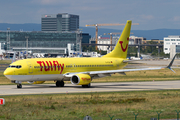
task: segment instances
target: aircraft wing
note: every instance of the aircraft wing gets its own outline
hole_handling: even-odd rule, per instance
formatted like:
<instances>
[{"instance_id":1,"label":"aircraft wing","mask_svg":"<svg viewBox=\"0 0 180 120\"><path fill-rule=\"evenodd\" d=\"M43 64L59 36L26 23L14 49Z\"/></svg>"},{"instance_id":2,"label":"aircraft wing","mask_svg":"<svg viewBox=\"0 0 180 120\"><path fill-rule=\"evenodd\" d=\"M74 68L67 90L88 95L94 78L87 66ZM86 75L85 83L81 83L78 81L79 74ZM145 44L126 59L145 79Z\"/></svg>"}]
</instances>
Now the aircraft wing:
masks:
<instances>
[{"instance_id":1,"label":"aircraft wing","mask_svg":"<svg viewBox=\"0 0 180 120\"><path fill-rule=\"evenodd\" d=\"M126 69L112 70L97 71L89 71L85 72L71 73L67 73L63 75L66 77L71 77L76 74L87 74L91 75L102 74L108 74L106 75L116 73L125 74L125 72L137 71L152 70L156 70L168 68L175 73L175 71L171 69L171 67L173 63L176 56L176 54L171 61L168 66L164 67L149 68L135 69Z\"/></svg>"},{"instance_id":2,"label":"aircraft wing","mask_svg":"<svg viewBox=\"0 0 180 120\"><path fill-rule=\"evenodd\" d=\"M138 59L140 60L123 60L124 63L127 63L137 61L145 61L142 59Z\"/></svg>"},{"instance_id":3,"label":"aircraft wing","mask_svg":"<svg viewBox=\"0 0 180 120\"><path fill-rule=\"evenodd\" d=\"M151 70L155 70L164 69L168 67L158 67L156 68L149 68L135 69L127 69L113 70L98 71L81 72L73 73L67 73L63 75L66 77L71 77L76 74L87 74L91 75L102 74L112 74L117 73L124 74L125 76L125 72L138 71ZM171 70L173 71L172 68Z\"/></svg>"},{"instance_id":4,"label":"aircraft wing","mask_svg":"<svg viewBox=\"0 0 180 120\"><path fill-rule=\"evenodd\" d=\"M140 59L136 60L135 58L135 60L133 59L131 60L123 60L124 63L130 63L136 61L141 61L150 60L152 59Z\"/></svg>"},{"instance_id":5,"label":"aircraft wing","mask_svg":"<svg viewBox=\"0 0 180 120\"><path fill-rule=\"evenodd\" d=\"M148 70L152 70L165 69L162 67L158 67L156 68L150 68L136 69L126 69L114 70L110 70L106 71L108 70L104 71L93 71L88 74L100 74L111 73L109 74L118 73L122 73L126 72L137 71Z\"/></svg>"}]
</instances>

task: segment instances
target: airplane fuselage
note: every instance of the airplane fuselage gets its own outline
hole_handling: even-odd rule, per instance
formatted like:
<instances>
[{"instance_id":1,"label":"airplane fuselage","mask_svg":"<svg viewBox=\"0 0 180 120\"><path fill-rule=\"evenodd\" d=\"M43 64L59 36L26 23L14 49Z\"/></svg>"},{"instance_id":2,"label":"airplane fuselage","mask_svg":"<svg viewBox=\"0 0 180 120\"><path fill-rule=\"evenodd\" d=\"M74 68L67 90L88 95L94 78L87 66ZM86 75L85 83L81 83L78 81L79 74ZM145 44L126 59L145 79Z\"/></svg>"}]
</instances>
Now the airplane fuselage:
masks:
<instances>
[{"instance_id":1,"label":"airplane fuselage","mask_svg":"<svg viewBox=\"0 0 180 120\"><path fill-rule=\"evenodd\" d=\"M34 58L32 59L20 60L13 63L7 68L5 72L7 78L8 77L11 81L15 80L20 81L40 81L53 80L51 81L57 80L61 80L64 78L63 74L70 73L76 73L92 71L112 70L121 69L127 65L127 63L123 63L123 60L125 59L117 58ZM16 67L16 66L20 66L21 67Z\"/></svg>"}]
</instances>

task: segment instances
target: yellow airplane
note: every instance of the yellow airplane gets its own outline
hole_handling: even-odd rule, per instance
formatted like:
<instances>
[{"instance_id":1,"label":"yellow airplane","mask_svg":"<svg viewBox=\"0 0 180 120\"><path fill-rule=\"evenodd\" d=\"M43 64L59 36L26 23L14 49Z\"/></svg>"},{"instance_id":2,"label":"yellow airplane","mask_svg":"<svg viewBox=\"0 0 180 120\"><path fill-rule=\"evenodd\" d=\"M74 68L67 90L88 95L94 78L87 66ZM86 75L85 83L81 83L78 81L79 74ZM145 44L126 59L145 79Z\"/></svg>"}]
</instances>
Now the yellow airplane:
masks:
<instances>
[{"instance_id":1,"label":"yellow airplane","mask_svg":"<svg viewBox=\"0 0 180 120\"><path fill-rule=\"evenodd\" d=\"M115 48L112 52L102 57L94 58L40 58L26 59L17 61L12 63L4 72L4 74L7 78L11 80L12 83L16 83L17 84L17 88L22 88L21 82L27 82L33 84L40 84L45 82L46 81L55 81L57 87L63 87L64 85L64 81L71 81L72 84L77 85L82 85L82 87L90 87L90 82L91 84L92 79L103 77L110 76L115 73L125 74L125 72L135 71L146 70L154 70L166 68L172 69L170 68L174 60L175 55L173 59L167 67L150 68L136 69L121 69L124 67L128 64L128 60L126 59L127 55L131 25L132 21L128 20Z\"/></svg>"}]
</instances>

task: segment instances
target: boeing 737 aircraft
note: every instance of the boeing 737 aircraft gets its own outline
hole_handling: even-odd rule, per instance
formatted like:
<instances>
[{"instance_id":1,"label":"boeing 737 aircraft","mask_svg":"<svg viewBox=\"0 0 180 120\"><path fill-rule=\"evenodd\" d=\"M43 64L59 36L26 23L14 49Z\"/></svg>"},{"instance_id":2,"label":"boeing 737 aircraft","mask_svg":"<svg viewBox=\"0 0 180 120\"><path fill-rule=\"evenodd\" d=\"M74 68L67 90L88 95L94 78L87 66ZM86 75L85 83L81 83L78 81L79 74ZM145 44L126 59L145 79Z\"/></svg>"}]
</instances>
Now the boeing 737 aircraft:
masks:
<instances>
[{"instance_id":1,"label":"boeing 737 aircraft","mask_svg":"<svg viewBox=\"0 0 180 120\"><path fill-rule=\"evenodd\" d=\"M125 74L125 72L135 71L146 70L156 70L166 68L172 69L170 68L173 62L175 57L173 59L167 67L150 68L138 69L121 69L124 67L128 64L128 60L126 59L127 55L131 25L132 21L128 20L115 48L112 52L102 57L94 58L40 58L26 59L17 61L12 63L4 72L4 74L7 78L11 80L12 83L16 83L17 84L17 88L22 88L21 82L27 82L33 84L40 84L45 82L46 81L55 81L57 87L63 87L64 85L64 81L71 81L72 84L77 85L82 85L82 87L90 87L90 84L93 79L103 77L110 76L115 73Z\"/></svg>"}]
</instances>

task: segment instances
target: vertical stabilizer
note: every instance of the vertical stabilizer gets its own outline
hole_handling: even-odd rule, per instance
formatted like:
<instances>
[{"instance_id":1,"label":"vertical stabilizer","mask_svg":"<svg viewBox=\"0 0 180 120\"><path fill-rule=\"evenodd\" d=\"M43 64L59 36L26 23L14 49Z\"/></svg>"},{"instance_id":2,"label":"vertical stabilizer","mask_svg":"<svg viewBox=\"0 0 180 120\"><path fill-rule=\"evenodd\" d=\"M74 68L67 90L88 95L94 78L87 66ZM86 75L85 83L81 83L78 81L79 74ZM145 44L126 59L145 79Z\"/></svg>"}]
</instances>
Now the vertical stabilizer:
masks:
<instances>
[{"instance_id":1,"label":"vertical stabilizer","mask_svg":"<svg viewBox=\"0 0 180 120\"><path fill-rule=\"evenodd\" d=\"M102 57L107 57L122 58L126 58L127 56L128 46L129 42L129 38L131 27L131 25L132 21L130 20L128 20L122 33L116 45L114 50L110 53L109 53Z\"/></svg>"}]
</instances>

